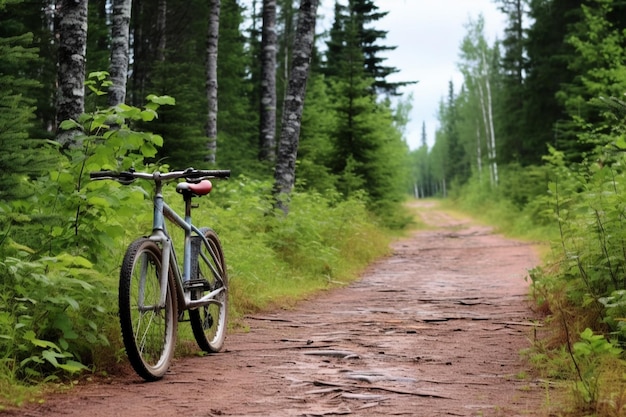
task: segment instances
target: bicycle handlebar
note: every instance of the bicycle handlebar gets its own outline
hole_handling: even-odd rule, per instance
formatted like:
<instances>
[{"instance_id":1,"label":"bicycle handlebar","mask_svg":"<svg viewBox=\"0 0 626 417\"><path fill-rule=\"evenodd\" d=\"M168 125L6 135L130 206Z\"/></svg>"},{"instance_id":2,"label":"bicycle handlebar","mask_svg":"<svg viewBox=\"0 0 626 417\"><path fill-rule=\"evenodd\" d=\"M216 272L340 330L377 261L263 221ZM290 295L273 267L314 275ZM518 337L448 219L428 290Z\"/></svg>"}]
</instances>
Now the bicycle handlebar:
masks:
<instances>
[{"instance_id":1,"label":"bicycle handlebar","mask_svg":"<svg viewBox=\"0 0 626 417\"><path fill-rule=\"evenodd\" d=\"M98 171L89 173L92 180L100 180L111 179L116 180L123 184L131 184L136 178L157 181L169 181L180 178L184 178L188 180L199 180L213 178L221 178L226 179L230 177L230 170L199 170L192 168L174 171L163 173L157 171L153 173L129 171L115 172L117 171Z\"/></svg>"}]
</instances>

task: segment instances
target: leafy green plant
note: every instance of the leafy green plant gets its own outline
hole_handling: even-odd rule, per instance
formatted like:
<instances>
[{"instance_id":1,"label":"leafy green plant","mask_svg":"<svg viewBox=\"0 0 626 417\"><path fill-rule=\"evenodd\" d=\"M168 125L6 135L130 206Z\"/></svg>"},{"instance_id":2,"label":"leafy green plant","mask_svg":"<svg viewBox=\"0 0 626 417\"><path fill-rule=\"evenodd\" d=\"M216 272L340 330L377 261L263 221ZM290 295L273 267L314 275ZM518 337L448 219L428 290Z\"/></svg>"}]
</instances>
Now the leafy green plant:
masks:
<instances>
[{"instance_id":1,"label":"leafy green plant","mask_svg":"<svg viewBox=\"0 0 626 417\"><path fill-rule=\"evenodd\" d=\"M599 302L605 307L605 316L604 321L613 329L615 334L622 340L626 340L626 290L623 289L614 291L608 296L599 298Z\"/></svg>"},{"instance_id":2,"label":"leafy green plant","mask_svg":"<svg viewBox=\"0 0 626 417\"><path fill-rule=\"evenodd\" d=\"M144 161L156 155L156 148L162 144L162 137L133 129L137 123L153 120L160 105L175 103L171 97L149 96L147 105L142 109L125 105L102 109L83 115L77 120L63 121L61 127L79 132L75 138L77 145L67 149L58 149L63 156L55 169L34 181L31 186L36 192L30 198L6 203L0 210L9 214L0 224L0 274L3 278L0 311L0 342L2 354L0 368L8 373L8 380L43 380L86 370L95 363L96 352L101 355L109 345L108 334L110 322L115 320L111 308L117 268L127 234L141 218L135 215L138 206L144 203L145 192L137 187L124 187L112 182L90 182L87 175L91 171L105 169L115 170L145 167ZM96 93L106 86L106 73L93 73L87 86Z\"/></svg>"},{"instance_id":3,"label":"leafy green plant","mask_svg":"<svg viewBox=\"0 0 626 417\"><path fill-rule=\"evenodd\" d=\"M602 363L608 359L618 359L623 350L616 346L605 338L604 335L594 334L592 330L587 327L580 335L581 340L573 344L571 351L572 359L577 372L578 378L574 386L576 397L581 399L585 404L590 405L597 406L600 390L600 377L602 370Z\"/></svg>"},{"instance_id":4,"label":"leafy green plant","mask_svg":"<svg viewBox=\"0 0 626 417\"><path fill-rule=\"evenodd\" d=\"M0 341L3 367L10 370L14 378L38 380L54 376L60 371L72 373L87 369L83 362L90 363L92 351L108 344L100 329L98 316L106 312L105 306L111 294L98 284L97 275L89 261L81 257L64 254L28 261L20 252L13 257L7 257L0 264L0 271L4 279L1 293L2 303L0 310Z\"/></svg>"}]
</instances>

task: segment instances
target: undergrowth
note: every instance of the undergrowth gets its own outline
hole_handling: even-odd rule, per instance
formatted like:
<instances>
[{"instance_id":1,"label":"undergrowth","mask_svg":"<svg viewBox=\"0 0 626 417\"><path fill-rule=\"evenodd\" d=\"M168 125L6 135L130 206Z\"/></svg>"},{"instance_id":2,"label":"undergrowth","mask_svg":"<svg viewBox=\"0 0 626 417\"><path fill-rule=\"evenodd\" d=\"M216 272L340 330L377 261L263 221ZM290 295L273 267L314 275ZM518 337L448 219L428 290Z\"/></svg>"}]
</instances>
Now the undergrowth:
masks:
<instances>
[{"instance_id":1,"label":"undergrowth","mask_svg":"<svg viewBox=\"0 0 626 417\"><path fill-rule=\"evenodd\" d=\"M626 415L626 365L623 348L626 341L626 220L626 159L621 151L615 147L602 149L600 153L575 166L565 163L562 154L552 148L543 167L529 167L522 171L515 167L503 170L502 183L496 188L475 179L454 196L453 205L496 227L497 231L533 242L541 243L542 264L529 272L531 296L538 314L543 314L542 327L537 329L533 347L524 353L542 379L550 380L550 386L559 388L546 405L553 415L572 416L616 417Z\"/></svg>"},{"instance_id":2,"label":"undergrowth","mask_svg":"<svg viewBox=\"0 0 626 417\"><path fill-rule=\"evenodd\" d=\"M35 400L41 383L69 384L80 375L110 375L127 362L120 336L116 304L119 269L126 247L134 238L151 232L151 183L124 186L113 181L89 181L89 172L100 170L167 170L169 166L148 164L163 141L159 136L136 130L135 125L154 119L159 106L174 104L170 97L150 96L144 109L123 105L85 115L79 120L62 123L62 127L78 132L76 147L61 150L51 145L50 153L59 152L58 168L44 177L31 180L31 197L9 202L0 202L0 298L0 410ZM231 327L240 327L245 314L273 308L290 308L297 301L326 289L347 284L375 259L388 253L392 235L367 208L366 202L357 197L346 199L332 192L297 191L292 194L289 215L273 209L270 180L256 180L241 176L225 181L216 181L211 195L198 199L193 214L195 224L215 228L222 242L230 280L230 305ZM188 326L180 326L178 355L195 354L198 350ZM166 186L164 192L167 202L181 210L182 200L172 187ZM93 75L94 83L104 83L105 75L98 73ZM182 242L181 237L174 234L174 241Z\"/></svg>"}]
</instances>

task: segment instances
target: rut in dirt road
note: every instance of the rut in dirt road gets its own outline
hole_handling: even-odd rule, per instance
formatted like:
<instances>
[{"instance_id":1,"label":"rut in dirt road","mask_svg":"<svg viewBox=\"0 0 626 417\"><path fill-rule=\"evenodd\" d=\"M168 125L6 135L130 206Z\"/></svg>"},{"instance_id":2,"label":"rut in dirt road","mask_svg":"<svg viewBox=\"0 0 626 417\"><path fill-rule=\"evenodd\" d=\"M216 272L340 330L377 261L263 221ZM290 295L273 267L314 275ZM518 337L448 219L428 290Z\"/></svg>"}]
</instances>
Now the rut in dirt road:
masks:
<instances>
[{"instance_id":1,"label":"rut in dirt road","mask_svg":"<svg viewBox=\"0 0 626 417\"><path fill-rule=\"evenodd\" d=\"M458 220L436 210L431 203L416 202L416 210L432 228L395 243L392 255L369 268L360 280L347 287L323 293L289 311L280 311L247 317L250 332L228 335L225 352L202 358L183 358L176 361L164 379L155 383L143 383L135 376L110 378L106 384L89 384L78 387L67 394L51 396L44 404L20 412L30 416L170 416L181 414L188 416L324 416L343 415L366 416L539 416L544 393L528 375L519 351L530 346L535 320L528 299L527 271L539 262L531 245L495 236L489 228Z\"/></svg>"}]
</instances>

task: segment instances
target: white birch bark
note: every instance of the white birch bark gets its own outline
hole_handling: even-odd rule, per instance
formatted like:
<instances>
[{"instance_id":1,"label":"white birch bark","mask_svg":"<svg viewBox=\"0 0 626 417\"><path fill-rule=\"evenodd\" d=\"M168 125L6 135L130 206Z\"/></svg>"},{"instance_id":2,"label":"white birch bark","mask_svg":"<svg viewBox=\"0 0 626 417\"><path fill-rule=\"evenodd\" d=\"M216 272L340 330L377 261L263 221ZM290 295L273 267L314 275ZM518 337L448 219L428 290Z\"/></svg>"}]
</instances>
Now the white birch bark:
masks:
<instances>
[{"instance_id":1,"label":"white birch bark","mask_svg":"<svg viewBox=\"0 0 626 417\"><path fill-rule=\"evenodd\" d=\"M274 195L276 207L281 209L287 215L289 208L289 197L295 183L295 170L302 116L306 91L306 87L310 66L312 49L315 35L316 16L319 0L301 0L298 15L298 22L294 40L292 64L284 101L280 138L275 171Z\"/></svg>"},{"instance_id":2,"label":"white birch bark","mask_svg":"<svg viewBox=\"0 0 626 417\"><path fill-rule=\"evenodd\" d=\"M88 0L60 0L58 9L59 17L57 31L59 41L58 58L58 88L56 104L56 114L57 124L65 120L71 119L76 120L84 111L85 88L84 90L86 53ZM64 146L70 146L75 145L76 131L57 131L57 141Z\"/></svg>"},{"instance_id":3,"label":"white birch bark","mask_svg":"<svg viewBox=\"0 0 626 417\"><path fill-rule=\"evenodd\" d=\"M499 181L498 176L497 156L495 132L494 128L493 113L492 97L490 83L490 76L485 56L485 52L483 49L482 53L482 57L484 72L484 78L487 92L487 110L489 126L489 135L488 139L490 142L489 148L490 152L489 157L492 168L493 176L493 183L496 187Z\"/></svg>"},{"instance_id":4,"label":"white birch bark","mask_svg":"<svg viewBox=\"0 0 626 417\"><path fill-rule=\"evenodd\" d=\"M132 0L113 0L112 26L111 29L111 50L109 72L112 84L108 90L108 102L109 106L115 106L125 102L129 60L129 32L131 13Z\"/></svg>"},{"instance_id":5,"label":"white birch bark","mask_svg":"<svg viewBox=\"0 0 626 417\"><path fill-rule=\"evenodd\" d=\"M491 164L491 151L490 130L490 126L488 118L485 98L485 94L482 86L479 79L477 82L477 87L479 95L480 107L483 120L483 124L485 132L485 140L487 151L488 164L490 176L490 183L494 186L495 178L492 162Z\"/></svg>"},{"instance_id":6,"label":"white birch bark","mask_svg":"<svg viewBox=\"0 0 626 417\"><path fill-rule=\"evenodd\" d=\"M276 77L277 53L278 41L276 23L276 0L263 0L263 13L262 40L261 47L262 51L261 76L260 142L260 149L259 160L266 161L272 162L276 160L276 109L277 105L276 88Z\"/></svg>"},{"instance_id":7,"label":"white birch bark","mask_svg":"<svg viewBox=\"0 0 626 417\"><path fill-rule=\"evenodd\" d=\"M479 178L479 181L482 181L482 150L480 130L478 121L476 121L476 135L477 157L477 166Z\"/></svg>"},{"instance_id":8,"label":"white birch bark","mask_svg":"<svg viewBox=\"0 0 626 417\"><path fill-rule=\"evenodd\" d=\"M208 101L206 131L207 141L207 152L206 161L212 164L216 164L217 142L217 124L218 102L218 86L217 73L218 51L219 26L220 16L220 0L209 0L210 9L207 42L206 79L206 92Z\"/></svg>"}]
</instances>

